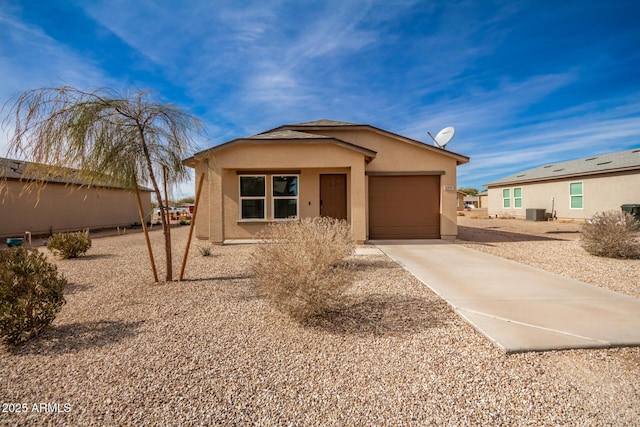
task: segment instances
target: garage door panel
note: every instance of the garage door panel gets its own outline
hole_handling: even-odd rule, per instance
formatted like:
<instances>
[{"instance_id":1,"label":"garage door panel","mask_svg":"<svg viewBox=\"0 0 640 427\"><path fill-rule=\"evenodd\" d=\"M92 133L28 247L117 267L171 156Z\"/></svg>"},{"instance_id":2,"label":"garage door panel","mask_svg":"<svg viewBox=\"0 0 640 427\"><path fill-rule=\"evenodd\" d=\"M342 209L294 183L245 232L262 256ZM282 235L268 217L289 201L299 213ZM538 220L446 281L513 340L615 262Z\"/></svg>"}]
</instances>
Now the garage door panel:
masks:
<instances>
[{"instance_id":1,"label":"garage door panel","mask_svg":"<svg viewBox=\"0 0 640 427\"><path fill-rule=\"evenodd\" d=\"M374 239L385 239L440 238L439 176L382 176L369 178L369 238Z\"/></svg>"}]
</instances>

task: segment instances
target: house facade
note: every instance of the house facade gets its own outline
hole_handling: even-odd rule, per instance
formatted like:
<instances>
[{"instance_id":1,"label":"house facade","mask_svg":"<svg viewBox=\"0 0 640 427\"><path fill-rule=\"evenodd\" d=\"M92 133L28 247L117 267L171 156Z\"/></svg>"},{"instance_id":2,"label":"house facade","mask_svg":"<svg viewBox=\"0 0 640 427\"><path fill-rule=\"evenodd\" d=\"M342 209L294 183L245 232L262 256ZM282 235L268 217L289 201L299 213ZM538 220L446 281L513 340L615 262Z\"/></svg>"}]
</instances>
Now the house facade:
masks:
<instances>
[{"instance_id":1,"label":"house facade","mask_svg":"<svg viewBox=\"0 0 640 427\"><path fill-rule=\"evenodd\" d=\"M196 237L221 244L229 240L254 238L269 223L291 219L325 216L348 220L354 237L359 242L376 239L415 239L438 238L453 239L457 234L456 211L456 167L469 161L467 157L422 143L372 126L326 120L318 121L282 126L254 136L236 139L198 153L183 162L196 170L196 181L204 175L204 185L199 204L196 222Z\"/></svg>"},{"instance_id":2,"label":"house facade","mask_svg":"<svg viewBox=\"0 0 640 427\"><path fill-rule=\"evenodd\" d=\"M123 226L139 223L140 219L135 193L113 186L88 186L79 181L66 181L52 177L45 182L43 187L26 191L25 186L29 181L28 168L34 165L27 162L1 158L0 163L0 237L21 237L27 231L34 235L47 235L52 233ZM144 213L151 214L151 192L147 188L140 191Z\"/></svg>"},{"instance_id":3,"label":"house facade","mask_svg":"<svg viewBox=\"0 0 640 427\"><path fill-rule=\"evenodd\" d=\"M596 213L611 210L620 210L622 204L640 204L640 148L594 156L569 161L550 164L520 172L488 184L488 215L505 215L526 218L526 209L544 209L548 215L561 219L571 219L582 220L590 218Z\"/></svg>"}]
</instances>

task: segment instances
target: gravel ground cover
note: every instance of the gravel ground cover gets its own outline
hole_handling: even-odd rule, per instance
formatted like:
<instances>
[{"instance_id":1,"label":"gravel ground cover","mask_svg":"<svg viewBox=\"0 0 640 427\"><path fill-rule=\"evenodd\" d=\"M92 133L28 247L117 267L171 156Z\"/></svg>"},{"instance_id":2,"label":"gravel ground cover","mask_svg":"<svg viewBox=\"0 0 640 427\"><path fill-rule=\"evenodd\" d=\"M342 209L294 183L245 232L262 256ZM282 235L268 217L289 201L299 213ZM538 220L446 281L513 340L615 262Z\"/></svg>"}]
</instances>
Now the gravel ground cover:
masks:
<instances>
[{"instance_id":1,"label":"gravel ground cover","mask_svg":"<svg viewBox=\"0 0 640 427\"><path fill-rule=\"evenodd\" d=\"M631 296L640 297L640 259L614 259L594 256L588 253L582 248L579 240L581 223L577 222L536 222L514 219L478 219L458 216L459 232L459 242L474 249L513 260Z\"/></svg>"},{"instance_id":2,"label":"gravel ground cover","mask_svg":"<svg viewBox=\"0 0 640 427\"><path fill-rule=\"evenodd\" d=\"M185 282L153 285L141 233L94 240L87 257L75 260L54 260L71 284L66 291L67 302L52 326L39 337L16 349L0 348L0 404L0 425L293 425L637 425L640 415L640 349L632 348L505 355L450 310L446 303L384 255L353 256L356 283L345 299L343 308L302 326L272 310L253 284L250 269L251 245L214 247L212 257L201 257L193 243ZM511 242L481 242L478 237L487 233L474 231L477 241L465 243L481 250L512 253ZM176 229L173 234L176 273L186 240L187 228ZM161 267L162 234L153 232L153 243ZM552 245L573 241L535 240L531 242ZM25 404L26 412L15 413L16 404Z\"/></svg>"}]
</instances>

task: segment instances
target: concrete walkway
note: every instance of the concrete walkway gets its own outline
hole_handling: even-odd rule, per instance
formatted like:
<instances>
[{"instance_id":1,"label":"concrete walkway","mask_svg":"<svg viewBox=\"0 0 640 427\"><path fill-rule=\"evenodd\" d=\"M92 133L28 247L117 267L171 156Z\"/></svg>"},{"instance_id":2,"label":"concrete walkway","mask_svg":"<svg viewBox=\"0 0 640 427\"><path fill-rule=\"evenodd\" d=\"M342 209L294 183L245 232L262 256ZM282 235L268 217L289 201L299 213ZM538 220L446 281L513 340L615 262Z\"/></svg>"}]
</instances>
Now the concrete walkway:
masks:
<instances>
[{"instance_id":1,"label":"concrete walkway","mask_svg":"<svg viewBox=\"0 0 640 427\"><path fill-rule=\"evenodd\" d=\"M505 259L470 249L458 244L438 240L424 241L383 241L371 242L441 296L466 320L506 352L544 351L578 348L599 348L640 345L640 299L621 294Z\"/></svg>"}]
</instances>

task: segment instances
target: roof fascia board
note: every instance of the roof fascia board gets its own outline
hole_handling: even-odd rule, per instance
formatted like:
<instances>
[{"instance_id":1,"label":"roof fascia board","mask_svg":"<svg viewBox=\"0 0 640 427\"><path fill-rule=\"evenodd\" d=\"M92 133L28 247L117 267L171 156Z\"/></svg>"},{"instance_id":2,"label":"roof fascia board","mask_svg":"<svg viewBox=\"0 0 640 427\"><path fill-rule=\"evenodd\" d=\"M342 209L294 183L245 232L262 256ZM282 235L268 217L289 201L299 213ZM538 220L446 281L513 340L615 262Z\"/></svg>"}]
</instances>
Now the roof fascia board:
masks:
<instances>
[{"instance_id":1,"label":"roof fascia board","mask_svg":"<svg viewBox=\"0 0 640 427\"><path fill-rule=\"evenodd\" d=\"M365 176L426 176L445 175L445 170L430 170L428 171L365 171Z\"/></svg>"}]
</instances>

